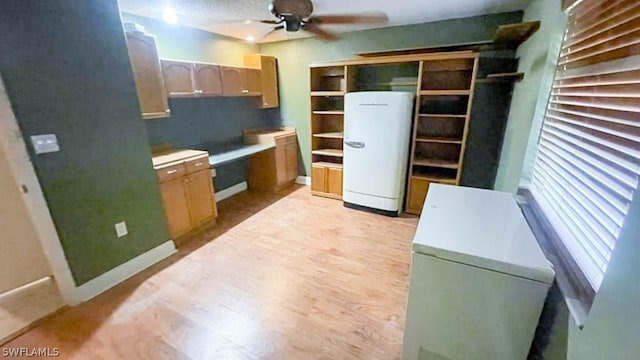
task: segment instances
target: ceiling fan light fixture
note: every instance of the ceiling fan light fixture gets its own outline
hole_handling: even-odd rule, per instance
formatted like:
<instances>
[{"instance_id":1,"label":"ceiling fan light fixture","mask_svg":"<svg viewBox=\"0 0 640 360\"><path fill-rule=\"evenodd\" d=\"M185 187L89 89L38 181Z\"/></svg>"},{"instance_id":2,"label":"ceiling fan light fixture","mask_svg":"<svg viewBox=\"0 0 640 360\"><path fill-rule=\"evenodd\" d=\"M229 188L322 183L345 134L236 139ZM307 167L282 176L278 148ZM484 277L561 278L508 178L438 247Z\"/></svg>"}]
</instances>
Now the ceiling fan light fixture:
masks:
<instances>
[{"instance_id":1,"label":"ceiling fan light fixture","mask_svg":"<svg viewBox=\"0 0 640 360\"><path fill-rule=\"evenodd\" d=\"M177 15L174 10L170 7L166 6L163 11L162 16L163 20L168 23L171 24L176 24L178 20Z\"/></svg>"}]
</instances>

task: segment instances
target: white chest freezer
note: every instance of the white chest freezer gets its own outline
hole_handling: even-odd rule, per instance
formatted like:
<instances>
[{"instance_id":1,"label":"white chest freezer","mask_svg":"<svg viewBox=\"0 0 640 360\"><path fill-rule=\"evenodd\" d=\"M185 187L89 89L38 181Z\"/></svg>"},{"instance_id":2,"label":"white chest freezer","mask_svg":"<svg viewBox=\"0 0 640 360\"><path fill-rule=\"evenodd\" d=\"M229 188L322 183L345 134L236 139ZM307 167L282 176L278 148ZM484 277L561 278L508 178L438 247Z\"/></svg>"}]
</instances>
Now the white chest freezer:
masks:
<instances>
[{"instance_id":1,"label":"white chest freezer","mask_svg":"<svg viewBox=\"0 0 640 360\"><path fill-rule=\"evenodd\" d=\"M554 278L554 272L539 246L517 204L513 194L484 190L433 184L430 188L413 243L413 252L403 351L403 360L425 359L452 360L523 360L527 358L545 299Z\"/></svg>"}]
</instances>

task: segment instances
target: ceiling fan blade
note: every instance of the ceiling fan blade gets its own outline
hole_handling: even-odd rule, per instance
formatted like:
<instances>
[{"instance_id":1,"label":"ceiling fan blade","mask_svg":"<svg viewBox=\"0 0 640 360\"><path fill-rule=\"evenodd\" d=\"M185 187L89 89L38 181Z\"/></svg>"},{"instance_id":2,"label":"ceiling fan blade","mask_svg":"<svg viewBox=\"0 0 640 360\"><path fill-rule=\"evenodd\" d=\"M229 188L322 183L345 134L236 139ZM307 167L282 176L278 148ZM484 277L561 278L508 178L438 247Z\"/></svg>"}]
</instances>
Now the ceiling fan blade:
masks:
<instances>
[{"instance_id":1,"label":"ceiling fan blade","mask_svg":"<svg viewBox=\"0 0 640 360\"><path fill-rule=\"evenodd\" d=\"M303 25L302 29L310 32L326 40L332 41L337 39L337 36L334 34L325 30L318 26L318 24L312 22L308 22Z\"/></svg>"},{"instance_id":2,"label":"ceiling fan blade","mask_svg":"<svg viewBox=\"0 0 640 360\"><path fill-rule=\"evenodd\" d=\"M308 21L320 24L383 24L387 23L389 19L387 15L383 13L372 13L366 14L356 14L334 15L322 15L311 17Z\"/></svg>"},{"instance_id":3,"label":"ceiling fan blade","mask_svg":"<svg viewBox=\"0 0 640 360\"><path fill-rule=\"evenodd\" d=\"M282 21L284 20L261 20L259 21L255 21L258 22L266 24L278 25L284 22Z\"/></svg>"}]
</instances>

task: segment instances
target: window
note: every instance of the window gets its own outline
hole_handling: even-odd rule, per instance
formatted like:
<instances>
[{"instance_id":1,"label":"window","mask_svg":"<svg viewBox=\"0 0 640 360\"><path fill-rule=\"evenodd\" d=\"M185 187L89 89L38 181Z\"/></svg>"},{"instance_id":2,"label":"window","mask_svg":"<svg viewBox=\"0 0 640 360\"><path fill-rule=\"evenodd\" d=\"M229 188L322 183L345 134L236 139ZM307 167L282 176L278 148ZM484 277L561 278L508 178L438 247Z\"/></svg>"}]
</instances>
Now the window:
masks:
<instances>
[{"instance_id":1,"label":"window","mask_svg":"<svg viewBox=\"0 0 640 360\"><path fill-rule=\"evenodd\" d=\"M562 259L577 278L575 282L593 297L600 287L638 182L640 171L640 3L636 0L583 0L575 5L571 12L541 133L530 192L538 209L553 232L554 246Z\"/></svg>"}]
</instances>

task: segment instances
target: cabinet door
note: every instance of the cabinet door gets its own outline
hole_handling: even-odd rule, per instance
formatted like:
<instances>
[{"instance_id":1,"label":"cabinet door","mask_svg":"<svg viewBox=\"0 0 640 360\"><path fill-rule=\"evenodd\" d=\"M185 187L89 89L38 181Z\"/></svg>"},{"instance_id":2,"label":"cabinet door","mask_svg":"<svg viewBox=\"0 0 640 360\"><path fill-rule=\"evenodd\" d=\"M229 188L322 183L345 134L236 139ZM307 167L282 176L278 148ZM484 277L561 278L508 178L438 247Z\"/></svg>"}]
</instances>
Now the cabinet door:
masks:
<instances>
[{"instance_id":1,"label":"cabinet door","mask_svg":"<svg viewBox=\"0 0 640 360\"><path fill-rule=\"evenodd\" d=\"M296 179L298 175L298 150L297 143L287 143L285 150L286 164L286 175L287 181L291 181Z\"/></svg>"},{"instance_id":2,"label":"cabinet door","mask_svg":"<svg viewBox=\"0 0 640 360\"><path fill-rule=\"evenodd\" d=\"M275 159L277 184L278 186L283 184L288 181L287 168L287 158L286 149L287 145L286 143L286 139L281 137L276 139Z\"/></svg>"},{"instance_id":3,"label":"cabinet door","mask_svg":"<svg viewBox=\"0 0 640 360\"><path fill-rule=\"evenodd\" d=\"M277 108L279 105L278 86L277 62L276 58L267 56L262 56L262 96L262 108Z\"/></svg>"},{"instance_id":4,"label":"cabinet door","mask_svg":"<svg viewBox=\"0 0 640 360\"><path fill-rule=\"evenodd\" d=\"M261 70L257 69L244 69L245 81L245 87L244 89L246 94L250 96L260 96L262 92L262 79Z\"/></svg>"},{"instance_id":5,"label":"cabinet door","mask_svg":"<svg viewBox=\"0 0 640 360\"><path fill-rule=\"evenodd\" d=\"M420 214L422 210L428 190L430 183L429 181L421 179L412 178L409 183L409 187L407 203L407 212L413 214Z\"/></svg>"},{"instance_id":6,"label":"cabinet door","mask_svg":"<svg viewBox=\"0 0 640 360\"><path fill-rule=\"evenodd\" d=\"M193 228L197 227L213 220L217 213L215 204L213 188L211 174L209 170L204 170L189 175L185 178L186 190L189 206L189 210L191 217Z\"/></svg>"},{"instance_id":7,"label":"cabinet door","mask_svg":"<svg viewBox=\"0 0 640 360\"><path fill-rule=\"evenodd\" d=\"M223 94L225 96L242 96L245 94L244 77L244 69L240 68L222 66L222 72Z\"/></svg>"},{"instance_id":8,"label":"cabinet door","mask_svg":"<svg viewBox=\"0 0 640 360\"><path fill-rule=\"evenodd\" d=\"M216 65L200 64L196 63L194 75L196 88L201 96L213 96L222 95L222 88L221 71L220 66Z\"/></svg>"},{"instance_id":9,"label":"cabinet door","mask_svg":"<svg viewBox=\"0 0 640 360\"><path fill-rule=\"evenodd\" d=\"M194 74L194 64L189 62L162 60L162 69L167 90L170 97L191 97L197 95L196 89L194 85L193 72Z\"/></svg>"},{"instance_id":10,"label":"cabinet door","mask_svg":"<svg viewBox=\"0 0 640 360\"><path fill-rule=\"evenodd\" d=\"M312 191L319 192L326 192L327 186L326 188L327 182L327 168L320 166L312 165Z\"/></svg>"},{"instance_id":11,"label":"cabinet door","mask_svg":"<svg viewBox=\"0 0 640 360\"><path fill-rule=\"evenodd\" d=\"M143 118L147 119L168 117L170 113L168 105L168 101L157 51L155 39L153 36L137 33L126 33L127 44L141 110Z\"/></svg>"},{"instance_id":12,"label":"cabinet door","mask_svg":"<svg viewBox=\"0 0 640 360\"><path fill-rule=\"evenodd\" d=\"M343 173L342 169L336 168L328 168L327 183L327 192L334 195L342 196L343 192Z\"/></svg>"},{"instance_id":13,"label":"cabinet door","mask_svg":"<svg viewBox=\"0 0 640 360\"><path fill-rule=\"evenodd\" d=\"M190 217L188 201L185 187L184 178L180 177L160 184L161 196L166 216L170 234L174 239L188 232L192 229L192 222Z\"/></svg>"}]
</instances>

